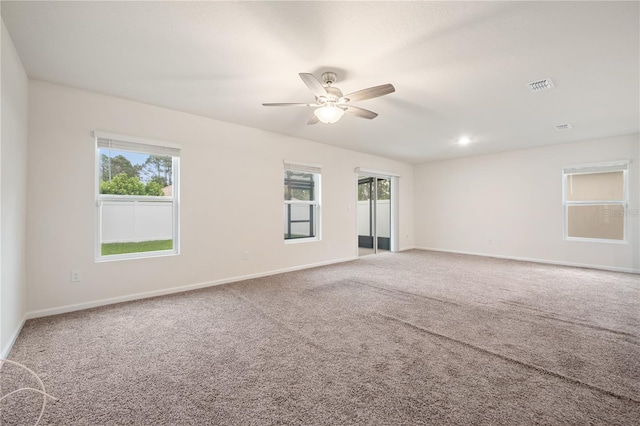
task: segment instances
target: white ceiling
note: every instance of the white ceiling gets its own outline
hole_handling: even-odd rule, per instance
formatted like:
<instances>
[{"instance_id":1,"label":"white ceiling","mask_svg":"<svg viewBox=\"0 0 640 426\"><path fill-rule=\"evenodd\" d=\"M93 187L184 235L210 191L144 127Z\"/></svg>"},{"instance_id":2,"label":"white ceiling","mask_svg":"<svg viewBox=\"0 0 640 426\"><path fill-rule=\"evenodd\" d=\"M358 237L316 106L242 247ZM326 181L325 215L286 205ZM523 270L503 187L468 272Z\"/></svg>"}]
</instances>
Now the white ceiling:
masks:
<instances>
[{"instance_id":1,"label":"white ceiling","mask_svg":"<svg viewBox=\"0 0 640 426\"><path fill-rule=\"evenodd\" d=\"M638 2L53 2L12 2L2 0L2 16L30 78L72 86L351 149L414 163L639 132L640 110L640 10ZM325 69L338 73L337 86L345 93L389 82L397 88L395 93L355 104L381 114L373 121L345 115L337 124L306 126L311 108L266 108L261 102L314 102L314 97L297 75L301 72L313 72L318 78ZM556 87L552 91L529 93L527 82L551 77ZM464 147L455 144L460 135L468 135L474 143ZM557 131L555 124L572 123L572 130Z\"/></svg>"}]
</instances>

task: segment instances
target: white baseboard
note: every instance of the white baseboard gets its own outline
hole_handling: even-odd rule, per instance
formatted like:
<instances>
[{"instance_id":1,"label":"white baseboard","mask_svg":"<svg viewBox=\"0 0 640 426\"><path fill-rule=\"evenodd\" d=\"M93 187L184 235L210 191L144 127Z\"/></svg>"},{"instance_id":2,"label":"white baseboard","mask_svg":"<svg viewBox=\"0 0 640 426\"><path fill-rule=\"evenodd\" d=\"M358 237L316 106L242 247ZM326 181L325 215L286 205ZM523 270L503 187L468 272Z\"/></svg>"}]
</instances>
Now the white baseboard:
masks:
<instances>
[{"instance_id":1,"label":"white baseboard","mask_svg":"<svg viewBox=\"0 0 640 426\"><path fill-rule=\"evenodd\" d=\"M357 256L352 257L316 263L253 274L211 281L188 285L140 293L126 295L75 304L40 310L27 312L26 319L30 319L71 312L101 306L123 302L177 293L209 287L224 284L283 273L312 268L332 264L356 260Z\"/></svg>"},{"instance_id":2,"label":"white baseboard","mask_svg":"<svg viewBox=\"0 0 640 426\"><path fill-rule=\"evenodd\" d=\"M640 274L640 269L626 268L615 267L603 265L584 264L580 263L567 262L542 259L521 257L482 253L454 250L426 247L415 247L415 249L421 250L443 252L468 255L513 260L547 264L595 269L617 272L622 272Z\"/></svg>"},{"instance_id":3,"label":"white baseboard","mask_svg":"<svg viewBox=\"0 0 640 426\"><path fill-rule=\"evenodd\" d=\"M26 313L21 320L19 325L11 336L7 343L6 347L2 348L0 355L0 359L7 359L8 356L13 346L23 327L27 319Z\"/></svg>"}]
</instances>

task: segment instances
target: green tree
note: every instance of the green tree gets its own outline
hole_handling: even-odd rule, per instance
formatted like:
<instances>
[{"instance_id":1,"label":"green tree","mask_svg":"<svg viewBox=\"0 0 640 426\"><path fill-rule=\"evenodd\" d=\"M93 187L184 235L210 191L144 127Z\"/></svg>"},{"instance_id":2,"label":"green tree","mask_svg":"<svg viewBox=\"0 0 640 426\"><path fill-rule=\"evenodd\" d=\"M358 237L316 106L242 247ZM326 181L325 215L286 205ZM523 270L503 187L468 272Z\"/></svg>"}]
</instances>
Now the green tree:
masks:
<instances>
[{"instance_id":1,"label":"green tree","mask_svg":"<svg viewBox=\"0 0 640 426\"><path fill-rule=\"evenodd\" d=\"M100 193L103 194L128 195L146 195L146 190L145 185L140 181L138 177L131 177L124 173L120 173L111 179L111 181L107 181L101 180L100 185Z\"/></svg>"},{"instance_id":2,"label":"green tree","mask_svg":"<svg viewBox=\"0 0 640 426\"><path fill-rule=\"evenodd\" d=\"M155 182L155 183L159 184L161 188L168 186L168 183L166 178L162 176L155 176L153 177L152 177L149 183Z\"/></svg>"},{"instance_id":3,"label":"green tree","mask_svg":"<svg viewBox=\"0 0 640 426\"><path fill-rule=\"evenodd\" d=\"M165 194L162 190L163 186L159 183L155 181L150 181L152 182L148 182L145 186L145 194L151 196L162 196Z\"/></svg>"},{"instance_id":4,"label":"green tree","mask_svg":"<svg viewBox=\"0 0 640 426\"><path fill-rule=\"evenodd\" d=\"M164 187L172 184L172 156L166 156L150 155L141 167L141 172L142 176L145 181L155 181L159 183L164 183Z\"/></svg>"},{"instance_id":5,"label":"green tree","mask_svg":"<svg viewBox=\"0 0 640 426\"><path fill-rule=\"evenodd\" d=\"M370 188L369 183L360 183L358 186L358 200L360 201L364 201L369 200L370 196Z\"/></svg>"},{"instance_id":6,"label":"green tree","mask_svg":"<svg viewBox=\"0 0 640 426\"><path fill-rule=\"evenodd\" d=\"M378 200L390 200L390 180L383 179L379 179L377 186L377 194ZM372 195L370 190L370 186L373 183L366 182L358 184L358 200L361 201L369 200Z\"/></svg>"},{"instance_id":7,"label":"green tree","mask_svg":"<svg viewBox=\"0 0 640 426\"><path fill-rule=\"evenodd\" d=\"M134 166L127 158L122 155L118 155L114 157L110 157L104 154L101 154L101 180L105 181L109 181L118 175L123 173L129 177L139 177L140 170L140 166Z\"/></svg>"},{"instance_id":8,"label":"green tree","mask_svg":"<svg viewBox=\"0 0 640 426\"><path fill-rule=\"evenodd\" d=\"M378 180L378 189L377 194L378 200L390 200L390 180L386 179L380 179L382 180Z\"/></svg>"}]
</instances>

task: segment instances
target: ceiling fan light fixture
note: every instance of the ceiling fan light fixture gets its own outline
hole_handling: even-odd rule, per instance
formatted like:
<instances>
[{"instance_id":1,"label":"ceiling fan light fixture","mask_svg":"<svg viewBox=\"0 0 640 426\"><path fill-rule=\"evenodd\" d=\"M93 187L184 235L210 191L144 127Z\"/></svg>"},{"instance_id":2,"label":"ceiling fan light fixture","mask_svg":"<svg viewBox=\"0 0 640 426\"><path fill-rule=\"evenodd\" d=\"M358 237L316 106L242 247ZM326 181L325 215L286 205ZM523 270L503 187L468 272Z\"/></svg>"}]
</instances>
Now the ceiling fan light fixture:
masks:
<instances>
[{"instance_id":1,"label":"ceiling fan light fixture","mask_svg":"<svg viewBox=\"0 0 640 426\"><path fill-rule=\"evenodd\" d=\"M338 107L336 107L334 103L327 103L323 107L317 108L314 113L319 120L324 123L328 124L332 124L338 121L344 114L344 110Z\"/></svg>"},{"instance_id":2,"label":"ceiling fan light fixture","mask_svg":"<svg viewBox=\"0 0 640 426\"><path fill-rule=\"evenodd\" d=\"M332 85L336 80L336 75L332 72L327 72L322 74L322 79L324 84L311 73L299 73L300 78L311 91L315 97L315 104L307 103L264 103L261 105L270 107L277 106L304 106L314 108L314 114L307 120L307 125L313 125L319 122L330 124L334 123L340 120L345 113L357 117L370 120L375 118L379 115L372 111L352 105L351 102L365 100L380 97L395 92L395 87L391 84L386 84L367 88L344 95L340 89Z\"/></svg>"}]
</instances>

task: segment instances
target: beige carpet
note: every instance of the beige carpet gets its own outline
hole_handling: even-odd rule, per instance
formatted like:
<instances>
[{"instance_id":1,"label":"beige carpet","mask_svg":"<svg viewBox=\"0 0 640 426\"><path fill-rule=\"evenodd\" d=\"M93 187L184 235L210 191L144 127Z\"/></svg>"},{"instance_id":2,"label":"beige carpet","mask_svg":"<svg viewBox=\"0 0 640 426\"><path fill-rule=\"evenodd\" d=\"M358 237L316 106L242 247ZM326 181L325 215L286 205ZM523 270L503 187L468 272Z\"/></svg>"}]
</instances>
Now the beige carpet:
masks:
<instances>
[{"instance_id":1,"label":"beige carpet","mask_svg":"<svg viewBox=\"0 0 640 426\"><path fill-rule=\"evenodd\" d=\"M365 257L352 262L28 321L9 357L30 367L44 380L48 391L61 400L48 406L42 424L63 425L223 425L298 424L302 425L539 424L637 424L640 414L640 276L635 275L421 251ZM42 399L24 394L2 404L1 425L33 424ZM3 393L32 382L6 366L0 376Z\"/></svg>"}]
</instances>

